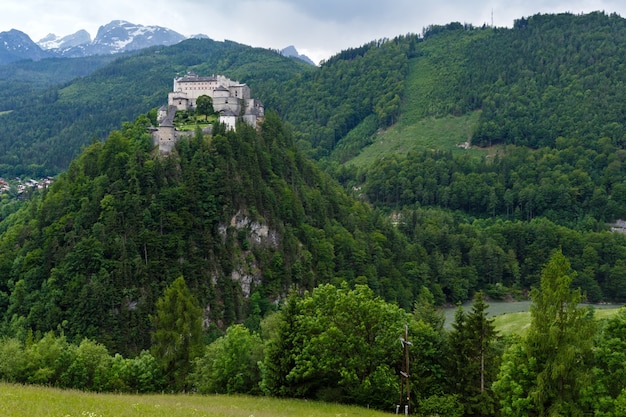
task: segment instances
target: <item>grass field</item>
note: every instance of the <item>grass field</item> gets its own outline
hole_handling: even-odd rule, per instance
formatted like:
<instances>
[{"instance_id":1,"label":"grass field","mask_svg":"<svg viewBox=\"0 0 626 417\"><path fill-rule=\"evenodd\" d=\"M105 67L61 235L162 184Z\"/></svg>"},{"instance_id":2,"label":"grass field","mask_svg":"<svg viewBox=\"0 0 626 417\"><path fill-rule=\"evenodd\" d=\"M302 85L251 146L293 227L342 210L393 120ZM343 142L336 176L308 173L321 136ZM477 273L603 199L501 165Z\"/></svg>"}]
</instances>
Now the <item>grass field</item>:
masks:
<instances>
[{"instance_id":1,"label":"grass field","mask_svg":"<svg viewBox=\"0 0 626 417\"><path fill-rule=\"evenodd\" d=\"M497 302L489 303L489 307L487 311L489 317L493 317L496 330L502 335L510 335L514 334L523 335L530 325L530 301L521 301L517 302ZM593 305L595 312L595 318L600 319L608 318L618 313L621 307L614 305ZM455 308L445 309L446 328L451 328L451 325L454 320L454 316ZM471 303L463 306L466 312L471 311Z\"/></svg>"},{"instance_id":2,"label":"grass field","mask_svg":"<svg viewBox=\"0 0 626 417\"><path fill-rule=\"evenodd\" d=\"M217 417L347 417L352 416L379 417L390 414L362 408L310 401L273 399L262 397L232 396L166 395L130 395L98 394L39 387L4 384L0 383L0 417L40 417L44 416L65 417L188 417L196 416Z\"/></svg>"},{"instance_id":3,"label":"grass field","mask_svg":"<svg viewBox=\"0 0 626 417\"><path fill-rule=\"evenodd\" d=\"M431 114L443 114L434 108L438 106L444 106L439 101L443 81L440 70L434 62L428 58L413 59L410 65L410 74L406 79L401 108L401 115L398 122L385 131L377 133L372 143L347 163L359 167L365 167L371 165L376 160L392 154L405 154L412 150L436 150L451 151L456 154L468 154L478 157L482 157L488 154L488 150L477 148L465 149L459 145L469 141L478 123L480 116L480 110L457 117L449 115L444 117L432 117Z\"/></svg>"},{"instance_id":4,"label":"grass field","mask_svg":"<svg viewBox=\"0 0 626 417\"><path fill-rule=\"evenodd\" d=\"M428 117L409 125L397 124L386 131L376 135L375 141L354 158L346 163L358 166L368 166L376 160L389 155L398 153L405 154L412 150L423 150L427 149L448 150L458 153L467 153L477 156L482 156L487 154L486 150L476 148L464 149L457 145L469 140L471 130L477 122L479 115L478 111L461 117L448 116L441 118Z\"/></svg>"}]
</instances>

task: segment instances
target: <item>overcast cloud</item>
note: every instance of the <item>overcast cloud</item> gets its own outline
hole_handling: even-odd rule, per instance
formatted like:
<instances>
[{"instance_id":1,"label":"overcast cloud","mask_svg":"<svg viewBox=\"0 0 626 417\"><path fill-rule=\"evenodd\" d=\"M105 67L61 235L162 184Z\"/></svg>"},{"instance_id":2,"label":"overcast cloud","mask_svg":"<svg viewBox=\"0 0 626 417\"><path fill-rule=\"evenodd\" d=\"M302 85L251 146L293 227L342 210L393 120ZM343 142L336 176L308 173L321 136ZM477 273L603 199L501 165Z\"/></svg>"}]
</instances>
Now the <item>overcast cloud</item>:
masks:
<instances>
[{"instance_id":1,"label":"overcast cloud","mask_svg":"<svg viewBox=\"0 0 626 417\"><path fill-rule=\"evenodd\" d=\"M586 13L597 10L626 16L626 2L619 0L387 0L231 0L227 2L210 0L83 0L0 0L0 32L15 29L23 31L36 41L51 33L64 36L85 28L94 38L99 27L113 20L119 19L142 25L156 25L170 28L186 36L202 33L216 40L228 39L249 45L277 49L292 45L317 63L348 47L356 47L373 40L411 33L420 33L424 27L433 24L443 24L455 21L477 25L491 24L492 14L494 25L510 27L515 19L539 13L556 13L561 12Z\"/></svg>"}]
</instances>

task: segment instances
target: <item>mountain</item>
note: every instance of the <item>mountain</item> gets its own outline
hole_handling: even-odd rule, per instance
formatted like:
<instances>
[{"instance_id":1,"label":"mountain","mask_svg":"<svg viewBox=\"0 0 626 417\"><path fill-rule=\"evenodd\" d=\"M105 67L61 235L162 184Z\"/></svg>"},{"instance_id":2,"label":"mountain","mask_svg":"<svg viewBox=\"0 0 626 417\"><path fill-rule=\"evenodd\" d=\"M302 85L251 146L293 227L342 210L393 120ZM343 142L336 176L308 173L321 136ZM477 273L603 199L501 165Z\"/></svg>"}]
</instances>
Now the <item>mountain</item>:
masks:
<instances>
[{"instance_id":1,"label":"mountain","mask_svg":"<svg viewBox=\"0 0 626 417\"><path fill-rule=\"evenodd\" d=\"M135 51L154 46L164 46L176 44L187 38L173 30L157 26L145 26L133 24L122 20L115 20L99 28L97 35L92 41L88 32L82 30L70 35L61 37L51 33L37 43L33 42L28 35L20 31L13 29L7 32L0 32L0 65L22 60L28 60L37 61L45 58L60 57L72 58L99 55L115 54Z\"/></svg>"},{"instance_id":2,"label":"mountain","mask_svg":"<svg viewBox=\"0 0 626 417\"><path fill-rule=\"evenodd\" d=\"M61 37L51 33L37 42L40 47L45 50L51 50L62 53L62 51L85 44L89 44L92 42L90 34L85 30L80 30L73 34Z\"/></svg>"},{"instance_id":3,"label":"mountain","mask_svg":"<svg viewBox=\"0 0 626 417\"><path fill-rule=\"evenodd\" d=\"M100 27L96 36L92 44L93 49L89 54L117 53L122 52L133 51L157 45L167 46L178 43L186 39L184 36L172 30L158 26L147 26L137 25L121 20L117 20Z\"/></svg>"},{"instance_id":4,"label":"mountain","mask_svg":"<svg viewBox=\"0 0 626 417\"><path fill-rule=\"evenodd\" d=\"M78 57L94 55L114 54L133 51L153 46L173 45L187 38L173 30L157 26L146 26L134 24L123 20L115 20L105 25L100 27L95 38L91 41L89 34L84 30L62 38L50 35L38 42L43 48L48 49L57 56L68 57Z\"/></svg>"},{"instance_id":5,"label":"mountain","mask_svg":"<svg viewBox=\"0 0 626 417\"><path fill-rule=\"evenodd\" d=\"M21 60L32 60L37 61L52 56L52 54L43 50L31 40L29 36L22 32L14 29L4 32L0 32L0 65Z\"/></svg>"},{"instance_id":6,"label":"mountain","mask_svg":"<svg viewBox=\"0 0 626 417\"><path fill-rule=\"evenodd\" d=\"M307 63L312 65L316 65L310 58L305 55L303 55L299 54L296 48L292 45L291 45L287 47L283 49L282 49L280 53L284 56L296 58L302 60Z\"/></svg>"}]
</instances>

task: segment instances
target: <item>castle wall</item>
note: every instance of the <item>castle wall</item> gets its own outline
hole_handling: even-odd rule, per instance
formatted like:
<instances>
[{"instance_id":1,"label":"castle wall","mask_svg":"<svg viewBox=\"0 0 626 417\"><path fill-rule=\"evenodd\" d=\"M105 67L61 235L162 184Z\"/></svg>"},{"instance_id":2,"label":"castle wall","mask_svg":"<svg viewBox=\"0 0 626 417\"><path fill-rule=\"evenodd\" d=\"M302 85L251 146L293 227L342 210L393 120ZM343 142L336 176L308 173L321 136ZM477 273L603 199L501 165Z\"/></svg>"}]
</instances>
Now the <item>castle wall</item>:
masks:
<instances>
[{"instance_id":1,"label":"castle wall","mask_svg":"<svg viewBox=\"0 0 626 417\"><path fill-rule=\"evenodd\" d=\"M225 124L227 130L232 130L234 131L236 127L236 116L234 115L223 115L219 117L219 122Z\"/></svg>"},{"instance_id":2,"label":"castle wall","mask_svg":"<svg viewBox=\"0 0 626 417\"><path fill-rule=\"evenodd\" d=\"M168 94L168 102L167 117L163 117L163 112L161 108L158 116L159 122L159 128L152 131L153 145L158 147L162 153L171 152L179 138L192 136L194 132L180 132L175 129L173 122L176 111L183 111L192 109L196 107L196 99L202 95L206 95L212 98L214 111L220 112L219 122L225 124L227 129L235 130L237 121L241 115L244 122L252 126L257 127L264 117L264 109L262 103L258 100L250 98L250 87L221 75L208 77L201 77L189 72L186 76L174 78L173 91Z\"/></svg>"},{"instance_id":3,"label":"castle wall","mask_svg":"<svg viewBox=\"0 0 626 417\"><path fill-rule=\"evenodd\" d=\"M240 113L241 107L241 100L233 97L217 97L213 99L213 106L214 110L218 112L229 111L237 115Z\"/></svg>"},{"instance_id":4,"label":"castle wall","mask_svg":"<svg viewBox=\"0 0 626 417\"><path fill-rule=\"evenodd\" d=\"M177 132L173 126L160 126L158 129L152 132L153 146L158 146L160 151L166 153L171 152L175 145L178 138Z\"/></svg>"},{"instance_id":5,"label":"castle wall","mask_svg":"<svg viewBox=\"0 0 626 417\"><path fill-rule=\"evenodd\" d=\"M245 114L243 117L243 121L249 125L252 126L256 127L257 125L258 120L259 122L257 115L253 114Z\"/></svg>"},{"instance_id":6,"label":"castle wall","mask_svg":"<svg viewBox=\"0 0 626 417\"><path fill-rule=\"evenodd\" d=\"M176 106L177 110L182 111L189 110L190 106L189 100L186 93L178 92L172 92L168 94L168 106Z\"/></svg>"},{"instance_id":7,"label":"castle wall","mask_svg":"<svg viewBox=\"0 0 626 417\"><path fill-rule=\"evenodd\" d=\"M231 96L236 97L240 99L250 99L250 87L244 84L236 84L238 85L233 85L228 88Z\"/></svg>"}]
</instances>

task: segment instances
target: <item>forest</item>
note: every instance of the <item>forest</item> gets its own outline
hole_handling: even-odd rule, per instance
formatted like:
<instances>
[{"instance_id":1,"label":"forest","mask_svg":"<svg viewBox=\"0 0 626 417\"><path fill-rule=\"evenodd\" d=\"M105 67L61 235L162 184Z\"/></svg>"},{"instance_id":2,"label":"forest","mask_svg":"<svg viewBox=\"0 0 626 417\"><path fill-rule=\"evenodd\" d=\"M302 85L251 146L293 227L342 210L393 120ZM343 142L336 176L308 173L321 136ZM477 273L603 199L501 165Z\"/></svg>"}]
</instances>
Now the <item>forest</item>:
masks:
<instances>
[{"instance_id":1,"label":"forest","mask_svg":"<svg viewBox=\"0 0 626 417\"><path fill-rule=\"evenodd\" d=\"M98 391L129 392L185 391L281 396L343 402L393 411L398 402L402 353L398 339L407 324L411 345L411 409L422 415L470 416L623 415L626 410L623 347L624 313L600 322L580 302L626 302L626 235L611 230L611 224L626 217L623 85L626 20L599 12L585 15L539 15L518 19L511 29L448 24L346 50L313 68L269 51L225 41L190 40L172 47L151 49L117 59L51 63L49 72L34 63L12 63L0 111L0 175L58 175L53 186L19 200L4 196L0 202L0 379ZM249 84L266 107L266 119L258 131L241 123L234 132L215 124L212 135L180 141L169 156L154 151L148 129L155 124L155 108L164 103L173 76L191 70L200 74L221 73ZM433 146L421 146L416 136L410 149L385 153L367 164L356 158L391 132L445 120L467 123L471 153L450 147L445 136ZM529 299L533 301L531 326L525 335L499 337L485 313L489 300ZM476 299L472 311L459 310L451 330L444 328L438 308ZM20 97L11 93L11 78L17 70L28 86Z\"/></svg>"}]
</instances>

